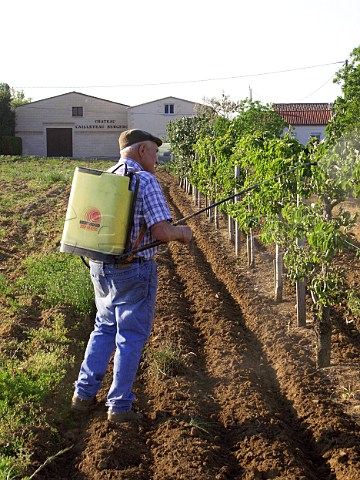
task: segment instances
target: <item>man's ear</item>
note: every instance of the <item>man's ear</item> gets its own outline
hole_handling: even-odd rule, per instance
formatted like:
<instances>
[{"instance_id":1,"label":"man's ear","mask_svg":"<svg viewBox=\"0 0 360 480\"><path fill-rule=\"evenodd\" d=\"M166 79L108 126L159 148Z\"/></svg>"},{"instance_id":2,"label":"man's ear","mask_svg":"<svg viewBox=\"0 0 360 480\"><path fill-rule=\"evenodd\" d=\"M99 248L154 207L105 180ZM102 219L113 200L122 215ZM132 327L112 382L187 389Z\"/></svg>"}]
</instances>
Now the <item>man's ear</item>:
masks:
<instances>
[{"instance_id":1,"label":"man's ear","mask_svg":"<svg viewBox=\"0 0 360 480\"><path fill-rule=\"evenodd\" d=\"M146 147L145 143L141 143L139 146L138 151L141 158L144 154L146 149Z\"/></svg>"}]
</instances>

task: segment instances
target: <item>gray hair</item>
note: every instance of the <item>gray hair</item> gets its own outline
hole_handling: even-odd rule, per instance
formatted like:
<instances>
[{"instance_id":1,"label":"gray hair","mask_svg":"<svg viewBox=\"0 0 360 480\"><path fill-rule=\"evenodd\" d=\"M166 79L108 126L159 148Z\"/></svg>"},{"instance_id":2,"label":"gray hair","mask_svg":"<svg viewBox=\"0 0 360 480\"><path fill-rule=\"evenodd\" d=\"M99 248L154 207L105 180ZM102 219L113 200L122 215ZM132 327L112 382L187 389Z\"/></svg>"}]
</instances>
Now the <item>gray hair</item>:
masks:
<instances>
[{"instance_id":1,"label":"gray hair","mask_svg":"<svg viewBox=\"0 0 360 480\"><path fill-rule=\"evenodd\" d=\"M121 156L125 156L129 155L138 148L140 144L147 144L152 143L149 141L144 141L136 143L135 143L121 150L120 149Z\"/></svg>"}]
</instances>

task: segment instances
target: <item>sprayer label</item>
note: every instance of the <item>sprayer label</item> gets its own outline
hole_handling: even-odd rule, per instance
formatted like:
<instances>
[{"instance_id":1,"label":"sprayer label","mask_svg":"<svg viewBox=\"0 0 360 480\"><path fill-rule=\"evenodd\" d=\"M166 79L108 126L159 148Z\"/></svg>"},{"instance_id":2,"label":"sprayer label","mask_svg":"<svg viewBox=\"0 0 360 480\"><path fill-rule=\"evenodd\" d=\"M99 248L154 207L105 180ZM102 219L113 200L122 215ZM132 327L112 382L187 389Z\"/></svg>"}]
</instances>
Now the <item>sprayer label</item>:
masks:
<instances>
[{"instance_id":1,"label":"sprayer label","mask_svg":"<svg viewBox=\"0 0 360 480\"><path fill-rule=\"evenodd\" d=\"M89 222L84 221L80 221L80 228L96 231L97 230L100 228L100 224L89 223Z\"/></svg>"},{"instance_id":2,"label":"sprayer label","mask_svg":"<svg viewBox=\"0 0 360 480\"><path fill-rule=\"evenodd\" d=\"M80 228L82 228L95 231L100 228L101 216L101 212L96 208L88 208L88 209L84 211L79 223L80 223Z\"/></svg>"}]
</instances>

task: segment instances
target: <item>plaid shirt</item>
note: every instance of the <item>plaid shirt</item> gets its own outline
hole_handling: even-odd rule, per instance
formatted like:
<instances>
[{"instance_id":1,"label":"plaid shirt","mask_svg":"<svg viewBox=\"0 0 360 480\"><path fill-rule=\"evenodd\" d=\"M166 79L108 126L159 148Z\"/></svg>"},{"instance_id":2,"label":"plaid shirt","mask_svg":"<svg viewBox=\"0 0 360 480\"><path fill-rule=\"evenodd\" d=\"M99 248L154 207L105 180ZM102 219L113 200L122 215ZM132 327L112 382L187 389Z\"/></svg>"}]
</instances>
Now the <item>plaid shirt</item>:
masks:
<instances>
[{"instance_id":1,"label":"plaid shirt","mask_svg":"<svg viewBox=\"0 0 360 480\"><path fill-rule=\"evenodd\" d=\"M130 187L131 191L135 189L136 177L140 179L139 184L135 208L134 221L131 233L131 247L136 240L143 225L146 224L147 229L138 247L141 247L157 240L151 235L150 230L151 226L161 221L172 221L171 215L163 194L160 184L153 174L146 171L136 162L129 158L119 160L118 164L110 169L111 172L119 165L127 165L128 172L136 172L132 179ZM157 246L143 251L136 255L149 259L153 257L157 250ZM125 175L125 166L120 166L114 173L121 175Z\"/></svg>"}]
</instances>

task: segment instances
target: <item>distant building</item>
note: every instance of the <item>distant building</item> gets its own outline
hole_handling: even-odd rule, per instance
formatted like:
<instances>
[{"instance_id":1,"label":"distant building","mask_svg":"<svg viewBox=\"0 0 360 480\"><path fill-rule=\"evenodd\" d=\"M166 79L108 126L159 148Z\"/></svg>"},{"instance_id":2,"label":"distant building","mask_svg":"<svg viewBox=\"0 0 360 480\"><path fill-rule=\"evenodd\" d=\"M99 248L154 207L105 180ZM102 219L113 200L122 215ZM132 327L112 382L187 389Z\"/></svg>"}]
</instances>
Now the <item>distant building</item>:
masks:
<instances>
[{"instance_id":1,"label":"distant building","mask_svg":"<svg viewBox=\"0 0 360 480\"><path fill-rule=\"evenodd\" d=\"M23 146L23 155L31 155L47 157L95 157L106 156L115 157L119 155L118 140L120 132L127 129L128 106L76 92L69 93L22 105L16 108L16 136L21 137Z\"/></svg>"},{"instance_id":2,"label":"distant building","mask_svg":"<svg viewBox=\"0 0 360 480\"><path fill-rule=\"evenodd\" d=\"M174 97L168 97L132 107L122 104L76 92L72 92L56 96L22 105L16 108L16 136L22 137L23 155L30 155L48 157L75 157L79 158L118 157L119 153L118 139L121 132L129 128L137 128L146 130L161 138L166 137L166 126L171 121L185 116L194 115L195 103Z\"/></svg>"},{"instance_id":3,"label":"distant building","mask_svg":"<svg viewBox=\"0 0 360 480\"><path fill-rule=\"evenodd\" d=\"M196 103L171 96L134 106L129 108L128 117L128 129L138 128L147 131L148 131L161 138L165 138L167 133L166 127L170 122L184 117L196 115L195 109Z\"/></svg>"},{"instance_id":4,"label":"distant building","mask_svg":"<svg viewBox=\"0 0 360 480\"><path fill-rule=\"evenodd\" d=\"M305 145L310 139L314 137L322 141L325 137L325 128L332 116L332 103L282 103L280 104L273 104L272 108L287 122L289 126L293 127L294 132L299 142Z\"/></svg>"},{"instance_id":5,"label":"distant building","mask_svg":"<svg viewBox=\"0 0 360 480\"><path fill-rule=\"evenodd\" d=\"M44 157L85 157L118 156L119 152L118 141L120 132L127 129L127 116L128 106L76 92L72 92L41 100L16 107L16 136L21 137L23 146L23 155L32 155Z\"/></svg>"}]
</instances>

